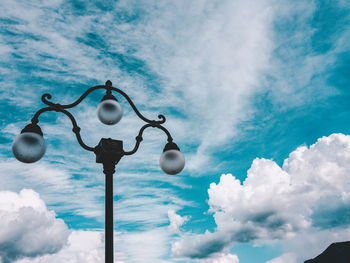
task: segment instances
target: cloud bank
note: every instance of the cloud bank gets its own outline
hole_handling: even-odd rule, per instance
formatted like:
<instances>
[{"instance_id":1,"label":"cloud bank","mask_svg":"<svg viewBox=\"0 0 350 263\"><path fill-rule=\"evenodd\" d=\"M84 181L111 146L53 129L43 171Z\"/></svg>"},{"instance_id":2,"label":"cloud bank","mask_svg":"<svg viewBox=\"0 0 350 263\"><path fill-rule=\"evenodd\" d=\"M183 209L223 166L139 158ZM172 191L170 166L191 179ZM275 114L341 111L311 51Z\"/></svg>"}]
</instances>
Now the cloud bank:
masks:
<instances>
[{"instance_id":1,"label":"cloud bank","mask_svg":"<svg viewBox=\"0 0 350 263\"><path fill-rule=\"evenodd\" d=\"M58 219L53 211L49 211L46 206L37 193L32 190L27 189L23 189L19 194L8 191L0 191L0 256L3 263L8 263L24 257L32 257L32 258L46 254L52 254L58 252L66 243L70 232L62 219Z\"/></svg>"},{"instance_id":2,"label":"cloud bank","mask_svg":"<svg viewBox=\"0 0 350 263\"><path fill-rule=\"evenodd\" d=\"M91 263L104 262L104 252L103 233L100 231L72 231L68 238L67 245L62 249L58 253L49 255L45 255L35 258L25 258L15 262L17 263L60 263L64 262L67 263ZM121 263L123 262L117 261L115 263Z\"/></svg>"},{"instance_id":3,"label":"cloud bank","mask_svg":"<svg viewBox=\"0 0 350 263\"><path fill-rule=\"evenodd\" d=\"M54 211L48 210L44 202L40 197L38 193L30 189L24 189L17 193L9 191L0 191L0 262L5 263L48 263L46 262L59 263L63 262L72 263L90 263L103 262L104 258L104 251L103 232L99 231L86 231L78 230L70 231L65 223L62 219L57 219Z\"/></svg>"},{"instance_id":4,"label":"cloud bank","mask_svg":"<svg viewBox=\"0 0 350 263\"><path fill-rule=\"evenodd\" d=\"M324 236L326 231L332 228L333 234L328 236L327 242L330 238L340 239L346 236L339 233L348 233L350 221L343 212L348 211L350 206L350 136L339 134L333 134L327 137L323 137L310 147L302 146L293 151L280 168L274 161L265 159L255 159L247 173L247 177L243 183L230 174L222 175L219 183L212 183L208 191L210 210L214 215L218 230L213 233L207 232L202 235L190 237L177 242L173 246L173 256L195 258L206 258L235 243L250 242L262 242L272 240L292 240L297 237L300 243L300 235L311 235L306 240L312 239L315 235ZM291 260L295 256L285 255Z\"/></svg>"}]
</instances>

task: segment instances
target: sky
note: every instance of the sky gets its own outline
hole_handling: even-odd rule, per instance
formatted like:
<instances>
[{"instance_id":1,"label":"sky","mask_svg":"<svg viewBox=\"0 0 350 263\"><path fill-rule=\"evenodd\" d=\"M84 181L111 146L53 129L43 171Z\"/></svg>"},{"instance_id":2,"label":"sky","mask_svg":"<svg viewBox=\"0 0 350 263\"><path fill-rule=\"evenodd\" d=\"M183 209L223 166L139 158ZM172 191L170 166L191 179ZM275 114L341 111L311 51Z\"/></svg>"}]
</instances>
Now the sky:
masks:
<instances>
[{"instance_id":1,"label":"sky","mask_svg":"<svg viewBox=\"0 0 350 263\"><path fill-rule=\"evenodd\" d=\"M83 263L104 262L104 177L101 164L96 164L94 154L80 147L72 131L70 120L64 115L52 112L43 113L39 121L47 146L46 155L34 164L22 164L14 158L11 151L11 143L37 111L45 106L41 101L41 94L50 93L54 103L70 104L91 86L104 84L108 80L128 94L142 114L150 119L157 119L158 114L166 115L165 125L186 158L186 167L179 175L166 175L159 167L159 160L167 138L160 130L148 129L137 153L120 159L114 177L114 232L115 262L242 263L297 263L318 256L330 243L350 240L350 3L346 0L321 1L315 0L195 0L191 1L123 0L86 1L70 0L1 0L0 5L0 226L0 263L7 263ZM125 151L133 148L136 135L143 124L123 97L115 93L124 110L122 121L112 127L99 122L95 111L104 93L99 90L92 93L80 104L71 110L81 128L82 139L90 146L95 147L102 137L123 140Z\"/></svg>"}]
</instances>

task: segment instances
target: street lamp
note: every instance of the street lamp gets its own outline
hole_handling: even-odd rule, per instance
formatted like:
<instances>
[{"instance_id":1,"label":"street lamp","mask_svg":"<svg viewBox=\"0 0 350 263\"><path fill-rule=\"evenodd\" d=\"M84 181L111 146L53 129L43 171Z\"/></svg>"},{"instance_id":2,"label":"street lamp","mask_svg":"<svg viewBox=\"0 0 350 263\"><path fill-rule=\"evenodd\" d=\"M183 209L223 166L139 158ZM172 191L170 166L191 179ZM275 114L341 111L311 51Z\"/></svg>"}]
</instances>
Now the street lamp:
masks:
<instances>
[{"instance_id":1,"label":"street lamp","mask_svg":"<svg viewBox=\"0 0 350 263\"><path fill-rule=\"evenodd\" d=\"M103 163L103 172L106 177L105 216L105 263L113 263L113 175L115 171L115 166L123 156L133 154L137 151L142 140L143 131L150 127L157 128L166 133L168 142L165 146L160 158L160 167L165 173L173 175L181 172L185 164L185 159L179 148L174 142L168 130L160 124L165 123L166 119L163 115L158 115L159 120L150 120L144 117L138 110L128 95L119 89L112 86L112 82L108 80L104 85L95 86L90 88L77 100L73 103L68 105L55 104L50 101L52 95L48 94L42 94L42 101L49 106L38 110L30 122L15 139L12 145L12 151L15 157L20 161L26 163L32 163L37 161L45 154L46 146L42 131L38 124L40 115L45 112L52 111L60 112L69 117L72 123L74 132L79 143L84 149L95 153L96 157L96 163ZM85 144L80 135L80 128L77 124L75 118L67 109L77 106L91 92L99 89L106 89L106 94L102 99L97 110L97 115L100 121L107 125L113 125L119 122L123 114L123 110L117 99L112 95L112 91L119 93L126 99L138 117L147 123L140 130L136 138L136 143L134 147L131 151L124 151L122 141L109 138L102 138L97 146L93 148Z\"/></svg>"}]
</instances>

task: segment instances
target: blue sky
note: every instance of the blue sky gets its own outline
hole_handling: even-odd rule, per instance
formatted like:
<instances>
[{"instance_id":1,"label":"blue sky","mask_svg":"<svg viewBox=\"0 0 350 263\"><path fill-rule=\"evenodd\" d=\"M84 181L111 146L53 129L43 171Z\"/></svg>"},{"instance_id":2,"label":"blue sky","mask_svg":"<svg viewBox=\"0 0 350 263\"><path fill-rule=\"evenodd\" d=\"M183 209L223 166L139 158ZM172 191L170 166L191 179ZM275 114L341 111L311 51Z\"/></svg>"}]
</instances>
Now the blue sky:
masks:
<instances>
[{"instance_id":1,"label":"blue sky","mask_svg":"<svg viewBox=\"0 0 350 263\"><path fill-rule=\"evenodd\" d=\"M12 141L37 110L44 106L40 99L43 93L50 93L54 102L65 104L73 102L89 87L102 84L108 79L130 96L140 111L148 118L155 119L160 112L167 117L166 126L185 155L187 167L178 175L165 175L157 164L167 138L158 130L147 130L139 150L135 155L124 157L118 165L114 179L115 197L115 262L187 262L296 263L316 256L332 242L350 240L349 216L350 198L350 126L349 121L350 77L350 6L348 1L227 0L223 1L62 1L11 1L5 0L0 2L0 96L1 102L0 167L0 223L9 227L0 231L0 261L7 262L101 262L103 257L104 199L104 178L93 154L85 151L76 142L69 119L56 113L43 114L40 123L48 147L45 156L35 164L22 164L15 160L11 152ZM123 140L125 150L131 149L142 124L124 99L116 94L124 110L123 120L113 127L104 125L96 118L96 108L103 95L103 91L96 91L72 111L81 129L82 136L88 145L95 146L102 137Z\"/></svg>"}]
</instances>

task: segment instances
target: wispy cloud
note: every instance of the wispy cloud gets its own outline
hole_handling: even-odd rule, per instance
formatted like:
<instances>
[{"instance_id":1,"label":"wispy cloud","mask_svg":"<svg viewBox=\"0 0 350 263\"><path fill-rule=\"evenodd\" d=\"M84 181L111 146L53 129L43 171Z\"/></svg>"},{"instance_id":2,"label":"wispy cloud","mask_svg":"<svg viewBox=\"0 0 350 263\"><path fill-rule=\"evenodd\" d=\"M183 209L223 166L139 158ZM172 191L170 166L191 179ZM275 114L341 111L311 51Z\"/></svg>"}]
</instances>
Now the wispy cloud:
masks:
<instances>
[{"instance_id":1,"label":"wispy cloud","mask_svg":"<svg viewBox=\"0 0 350 263\"><path fill-rule=\"evenodd\" d=\"M89 11L92 3L84 5L85 15L76 19L73 12L60 2L47 6L45 12L32 2L25 5L17 4L16 8L6 7L8 21L16 21L9 25L9 30L16 32L13 43L6 39L3 50L9 53L9 59L16 55L21 57L12 62L18 71L25 74L18 66L18 62L33 63L41 68L30 73L33 81L45 78L45 82L35 83L37 92L43 91L45 85L62 94L59 89L70 80L74 86L76 82L112 78L119 85L127 89L138 105L157 108L169 112L172 108L187 118L181 120L180 127L175 114L170 115L169 126L173 128L180 143L195 143L199 145L198 150L192 150L193 158L189 158L188 167L196 169L202 166L208 158L210 147L224 143L235 134L235 125L250 112L249 98L258 89L268 67L273 45L271 40L274 9L269 1L250 2L242 1L226 1L215 4L204 1L198 1L190 3L181 1L174 3L141 2L133 3L120 1L108 12L101 17L101 10ZM32 92L26 94L30 89L9 92L7 98L34 98ZM19 18L16 10L21 10L25 7L30 15ZM127 24L119 15L128 14L132 22ZM15 45L17 53L10 53L10 50ZM219 126L221 132L212 137ZM130 6L139 6L134 10L130 10ZM6 85L15 80L10 77ZM54 80L52 88L49 80ZM24 43L16 44L25 39ZM73 91L79 91L76 86ZM144 86L150 85L151 89Z\"/></svg>"},{"instance_id":2,"label":"wispy cloud","mask_svg":"<svg viewBox=\"0 0 350 263\"><path fill-rule=\"evenodd\" d=\"M75 213L85 216L98 218L103 216L103 207L101 203L97 198L99 196L103 196L103 188L100 184L89 188L89 194L86 194L86 188L91 181L82 182L72 179L70 174L65 170L57 168L53 165L41 163L30 165L20 164L15 160L1 162L1 189L6 190L10 189L15 191L19 191L23 187L34 189L40 193L45 201L51 205L57 206L57 211L62 213L66 212Z\"/></svg>"}]
</instances>

